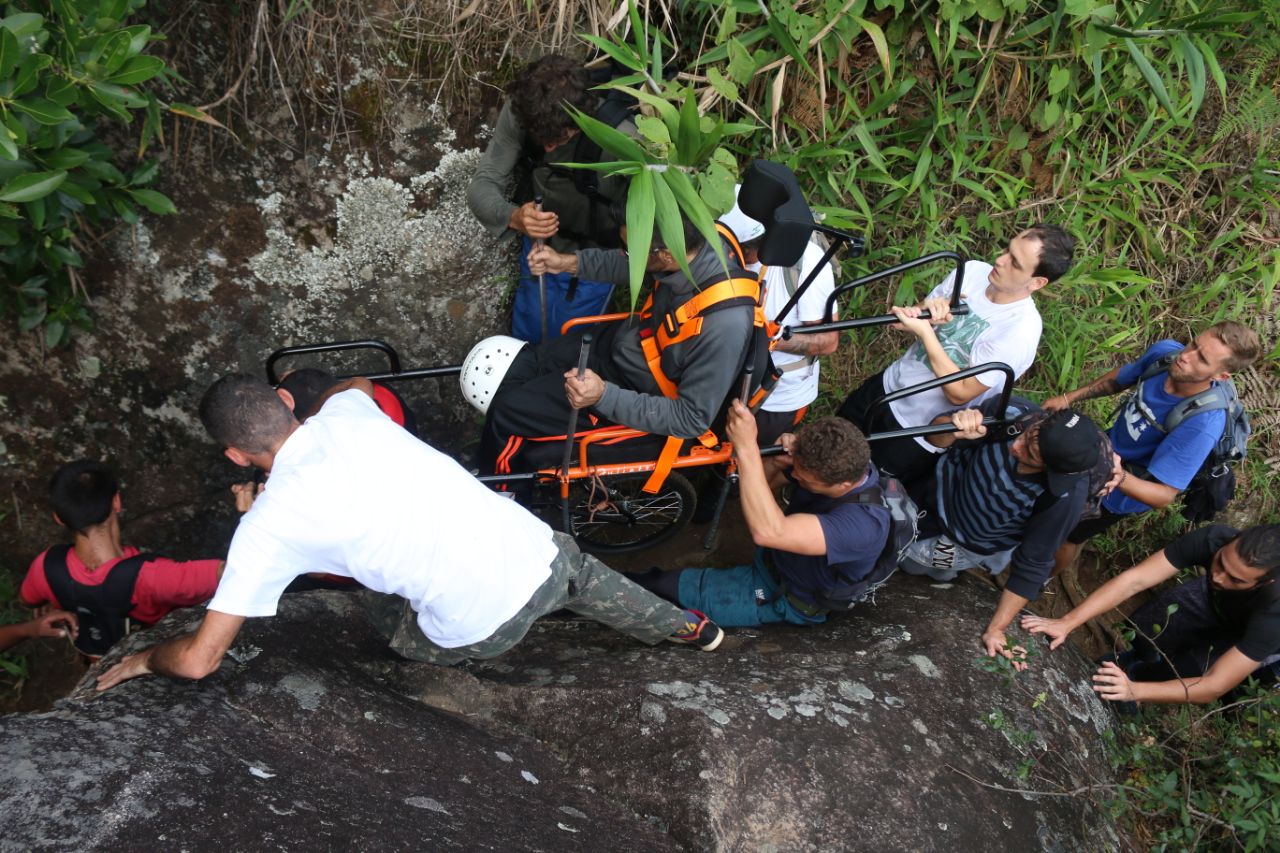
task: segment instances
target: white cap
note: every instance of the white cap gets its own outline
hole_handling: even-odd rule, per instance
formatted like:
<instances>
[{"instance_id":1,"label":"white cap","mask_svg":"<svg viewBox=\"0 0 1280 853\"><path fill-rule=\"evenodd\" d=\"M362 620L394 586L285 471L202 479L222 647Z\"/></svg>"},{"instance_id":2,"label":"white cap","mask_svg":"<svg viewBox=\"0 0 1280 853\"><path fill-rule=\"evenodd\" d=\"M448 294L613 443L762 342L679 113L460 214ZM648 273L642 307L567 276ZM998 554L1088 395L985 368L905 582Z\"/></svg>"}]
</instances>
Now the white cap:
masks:
<instances>
[{"instance_id":1,"label":"white cap","mask_svg":"<svg viewBox=\"0 0 1280 853\"><path fill-rule=\"evenodd\" d=\"M464 361L459 379L462 392L468 403L482 413L487 413L488 408L505 375L521 349L525 346L525 342L509 336L500 335L484 339L475 345Z\"/></svg>"},{"instance_id":2,"label":"white cap","mask_svg":"<svg viewBox=\"0 0 1280 853\"><path fill-rule=\"evenodd\" d=\"M732 209L720 217L720 221L732 231L740 243L748 243L758 238L764 234L765 228L761 223L743 213L736 201L738 195L741 189L741 183L735 186L735 203Z\"/></svg>"}]
</instances>

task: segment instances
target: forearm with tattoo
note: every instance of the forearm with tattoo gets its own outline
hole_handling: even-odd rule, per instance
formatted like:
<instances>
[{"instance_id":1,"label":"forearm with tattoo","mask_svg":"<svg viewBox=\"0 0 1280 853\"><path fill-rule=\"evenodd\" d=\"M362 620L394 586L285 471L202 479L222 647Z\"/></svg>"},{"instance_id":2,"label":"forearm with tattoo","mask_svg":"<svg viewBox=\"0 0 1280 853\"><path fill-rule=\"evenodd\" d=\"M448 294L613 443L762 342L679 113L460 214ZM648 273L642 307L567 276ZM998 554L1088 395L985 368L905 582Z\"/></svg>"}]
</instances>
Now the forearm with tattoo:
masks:
<instances>
[{"instance_id":1,"label":"forearm with tattoo","mask_svg":"<svg viewBox=\"0 0 1280 853\"><path fill-rule=\"evenodd\" d=\"M1095 398L1112 396L1124 389L1118 382L1114 374L1109 374L1096 380L1088 385L1069 394L1068 397L1072 404Z\"/></svg>"},{"instance_id":2,"label":"forearm with tattoo","mask_svg":"<svg viewBox=\"0 0 1280 853\"><path fill-rule=\"evenodd\" d=\"M797 334L788 339L780 339L775 346L778 351L803 356L821 355L820 341L815 340L820 335Z\"/></svg>"}]
</instances>

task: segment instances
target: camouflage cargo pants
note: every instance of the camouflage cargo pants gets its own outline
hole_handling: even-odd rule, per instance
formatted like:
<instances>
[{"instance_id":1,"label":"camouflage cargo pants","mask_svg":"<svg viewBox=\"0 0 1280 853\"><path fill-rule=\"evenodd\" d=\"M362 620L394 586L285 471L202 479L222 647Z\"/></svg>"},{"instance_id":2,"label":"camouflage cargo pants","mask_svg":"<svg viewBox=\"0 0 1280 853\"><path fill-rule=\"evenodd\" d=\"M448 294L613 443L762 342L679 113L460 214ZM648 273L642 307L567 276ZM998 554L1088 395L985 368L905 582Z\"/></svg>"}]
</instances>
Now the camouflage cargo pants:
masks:
<instances>
[{"instance_id":1,"label":"camouflage cargo pants","mask_svg":"<svg viewBox=\"0 0 1280 853\"><path fill-rule=\"evenodd\" d=\"M427 638L418 626L417 615L406 600L398 596L366 591L364 600L374 624L383 635L389 638L391 649L409 659L444 665L449 665L473 658L491 658L501 654L523 639L533 622L544 615L563 608L595 620L650 645L657 644L684 627L686 620L682 610L633 583L592 556L581 552L572 538L557 531L553 537L559 551L551 563L551 575L537 590L522 609L487 638L471 645L454 648L440 647Z\"/></svg>"}]
</instances>

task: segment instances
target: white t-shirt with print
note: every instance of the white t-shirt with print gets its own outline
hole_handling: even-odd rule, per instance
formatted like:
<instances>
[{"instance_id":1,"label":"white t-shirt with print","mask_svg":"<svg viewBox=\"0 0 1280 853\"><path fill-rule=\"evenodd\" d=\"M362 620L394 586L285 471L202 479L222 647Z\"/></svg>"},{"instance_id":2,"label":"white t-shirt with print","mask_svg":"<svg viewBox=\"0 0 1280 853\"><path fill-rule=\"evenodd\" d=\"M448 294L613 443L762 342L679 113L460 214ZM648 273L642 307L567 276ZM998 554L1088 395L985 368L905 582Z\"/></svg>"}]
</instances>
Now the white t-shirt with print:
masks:
<instances>
[{"instance_id":1,"label":"white t-shirt with print","mask_svg":"<svg viewBox=\"0 0 1280 853\"><path fill-rule=\"evenodd\" d=\"M1002 304L991 303L986 294L992 265L979 261L967 261L961 293L971 312L934 329L944 350L960 369L992 361L1003 362L1012 367L1016 380L1033 364L1042 330L1042 322L1032 297ZM950 404L941 388L921 392L889 404L895 418L904 427L927 425L938 415L974 406L1003 390L1004 373L990 372L975 377L989 389L962 407ZM924 348L917 339L903 355L885 370L884 390L888 393L935 378ZM930 293L929 297L950 297L954 284L954 272ZM916 438L919 445L933 452L941 451L921 438Z\"/></svg>"},{"instance_id":2,"label":"white t-shirt with print","mask_svg":"<svg viewBox=\"0 0 1280 853\"><path fill-rule=\"evenodd\" d=\"M812 403L819 394L819 362L816 358L811 364L781 373L774 389L761 406L763 410L773 412L794 412ZM820 322L823 318L827 300L835 288L835 281L830 262L818 273L797 304L779 324L795 326L809 322ZM767 268L763 284L765 291L764 312L767 319L772 322L791 298L785 278L787 268L772 266ZM801 268L796 283L797 288L821 260L824 253L820 245L810 242L806 246L801 262ZM772 354L773 363L780 370L793 363L804 361L806 357L776 350ZM752 271L760 270L760 264L751 266Z\"/></svg>"},{"instance_id":3,"label":"white t-shirt with print","mask_svg":"<svg viewBox=\"0 0 1280 853\"><path fill-rule=\"evenodd\" d=\"M513 501L488 490L451 459L417 439L386 417L366 394L354 388L335 395L288 438L276 456L268 485L235 530L223 576L208 608L226 614L250 617L275 615L280 593L300 573L321 572L351 577L373 590L408 598L428 639L445 648L457 647L484 640L521 609L550 574L550 564L557 551L550 528Z\"/></svg>"}]
</instances>

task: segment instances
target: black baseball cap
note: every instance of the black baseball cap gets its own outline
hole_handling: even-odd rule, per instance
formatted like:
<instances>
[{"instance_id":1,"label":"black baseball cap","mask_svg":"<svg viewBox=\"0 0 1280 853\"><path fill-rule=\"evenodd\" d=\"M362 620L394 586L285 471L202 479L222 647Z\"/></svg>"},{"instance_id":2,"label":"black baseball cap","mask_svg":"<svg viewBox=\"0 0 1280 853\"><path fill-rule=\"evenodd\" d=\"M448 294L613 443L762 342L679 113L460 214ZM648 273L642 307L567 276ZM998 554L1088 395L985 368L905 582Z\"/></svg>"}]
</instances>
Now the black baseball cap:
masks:
<instances>
[{"instance_id":1,"label":"black baseball cap","mask_svg":"<svg viewBox=\"0 0 1280 853\"><path fill-rule=\"evenodd\" d=\"M1101 432L1093 421L1085 415L1071 409L1063 409L1052 414L1041 422L1038 435L1038 453L1043 462L1050 490L1055 494L1063 494L1069 491L1075 480L1092 469L1099 461L1101 442Z\"/></svg>"}]
</instances>

